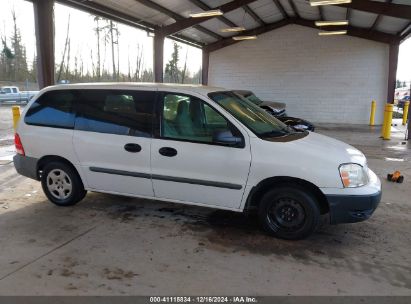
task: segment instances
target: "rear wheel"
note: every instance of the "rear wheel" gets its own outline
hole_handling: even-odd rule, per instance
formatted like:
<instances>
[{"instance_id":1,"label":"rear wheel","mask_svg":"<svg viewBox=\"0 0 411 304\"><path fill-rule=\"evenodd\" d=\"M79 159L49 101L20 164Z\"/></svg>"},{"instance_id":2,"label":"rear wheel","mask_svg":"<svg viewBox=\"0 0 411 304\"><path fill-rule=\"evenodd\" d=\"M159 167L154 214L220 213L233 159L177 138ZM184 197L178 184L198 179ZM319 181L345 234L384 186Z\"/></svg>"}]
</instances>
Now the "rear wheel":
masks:
<instances>
[{"instance_id":1,"label":"rear wheel","mask_svg":"<svg viewBox=\"0 0 411 304\"><path fill-rule=\"evenodd\" d=\"M76 171L70 166L62 162L52 162L45 165L41 178L42 188L48 199L55 204L59 206L71 206L82 200L86 194L81 180Z\"/></svg>"},{"instance_id":2,"label":"rear wheel","mask_svg":"<svg viewBox=\"0 0 411 304\"><path fill-rule=\"evenodd\" d=\"M259 206L259 215L260 221L264 229L270 234L279 238L293 240L302 239L308 236L314 232L318 226L320 221L320 211L314 196L309 192L299 186L280 186L267 192L263 197Z\"/></svg>"}]
</instances>

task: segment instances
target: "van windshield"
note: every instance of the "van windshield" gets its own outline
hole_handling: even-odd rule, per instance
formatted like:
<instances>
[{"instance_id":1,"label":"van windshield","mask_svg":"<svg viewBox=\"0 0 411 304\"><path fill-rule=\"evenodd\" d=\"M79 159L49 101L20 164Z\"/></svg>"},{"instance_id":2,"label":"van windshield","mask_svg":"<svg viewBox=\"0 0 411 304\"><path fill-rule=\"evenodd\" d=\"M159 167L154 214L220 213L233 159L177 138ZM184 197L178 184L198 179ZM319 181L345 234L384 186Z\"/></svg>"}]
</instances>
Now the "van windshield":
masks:
<instances>
[{"instance_id":1,"label":"van windshield","mask_svg":"<svg viewBox=\"0 0 411 304\"><path fill-rule=\"evenodd\" d=\"M223 92L213 92L208 94L209 98L210 98L221 106L247 127L259 137L263 138L272 137L285 136L296 132L268 113L263 109L246 99L236 94L232 91L225 91Z\"/></svg>"}]
</instances>

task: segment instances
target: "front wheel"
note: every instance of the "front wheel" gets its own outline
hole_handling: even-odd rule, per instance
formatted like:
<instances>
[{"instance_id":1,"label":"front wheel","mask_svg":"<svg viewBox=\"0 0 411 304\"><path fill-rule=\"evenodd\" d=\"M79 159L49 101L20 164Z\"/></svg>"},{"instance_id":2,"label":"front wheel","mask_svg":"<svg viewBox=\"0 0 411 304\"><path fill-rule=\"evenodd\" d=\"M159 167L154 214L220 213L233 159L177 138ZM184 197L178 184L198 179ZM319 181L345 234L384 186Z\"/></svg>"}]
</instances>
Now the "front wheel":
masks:
<instances>
[{"instance_id":1,"label":"front wheel","mask_svg":"<svg viewBox=\"0 0 411 304\"><path fill-rule=\"evenodd\" d=\"M264 229L270 234L276 237L284 239L293 240L302 239L307 237L315 231L319 224L320 220L320 210L313 195L300 186L281 186L269 191L264 195L259 205L259 219Z\"/></svg>"},{"instance_id":2,"label":"front wheel","mask_svg":"<svg viewBox=\"0 0 411 304\"><path fill-rule=\"evenodd\" d=\"M43 169L41 180L43 190L48 199L53 203L59 206L71 206L83 199L86 194L82 181L76 171L68 165L62 162L50 162Z\"/></svg>"}]
</instances>

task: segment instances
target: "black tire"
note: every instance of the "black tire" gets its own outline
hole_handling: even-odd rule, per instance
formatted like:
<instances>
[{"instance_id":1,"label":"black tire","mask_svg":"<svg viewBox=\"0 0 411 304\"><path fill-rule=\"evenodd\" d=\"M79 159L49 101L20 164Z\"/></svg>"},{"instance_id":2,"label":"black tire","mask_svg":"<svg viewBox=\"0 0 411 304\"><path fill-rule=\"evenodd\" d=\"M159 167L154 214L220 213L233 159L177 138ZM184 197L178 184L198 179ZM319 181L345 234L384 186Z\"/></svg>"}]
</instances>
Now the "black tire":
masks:
<instances>
[{"instance_id":1,"label":"black tire","mask_svg":"<svg viewBox=\"0 0 411 304\"><path fill-rule=\"evenodd\" d=\"M397 180L397 183L403 183L404 177L405 176L399 176Z\"/></svg>"},{"instance_id":2,"label":"black tire","mask_svg":"<svg viewBox=\"0 0 411 304\"><path fill-rule=\"evenodd\" d=\"M302 187L297 185L293 186L285 185L281 185L267 192L262 198L258 210L260 222L267 233L276 237L289 240L296 240L305 238L312 234L318 228L320 221L320 212L319 207L314 196Z\"/></svg>"},{"instance_id":3,"label":"black tire","mask_svg":"<svg viewBox=\"0 0 411 304\"><path fill-rule=\"evenodd\" d=\"M392 181L393 174L387 174L387 179L388 181Z\"/></svg>"},{"instance_id":4,"label":"black tire","mask_svg":"<svg viewBox=\"0 0 411 304\"><path fill-rule=\"evenodd\" d=\"M59 206L71 206L77 203L83 199L87 192L84 188L83 184L77 172L70 166L63 162L54 161L45 165L41 177L41 182L44 193L51 202ZM67 190L71 186L71 191ZM60 176L56 173L60 172ZM55 178L55 183L53 180Z\"/></svg>"}]
</instances>

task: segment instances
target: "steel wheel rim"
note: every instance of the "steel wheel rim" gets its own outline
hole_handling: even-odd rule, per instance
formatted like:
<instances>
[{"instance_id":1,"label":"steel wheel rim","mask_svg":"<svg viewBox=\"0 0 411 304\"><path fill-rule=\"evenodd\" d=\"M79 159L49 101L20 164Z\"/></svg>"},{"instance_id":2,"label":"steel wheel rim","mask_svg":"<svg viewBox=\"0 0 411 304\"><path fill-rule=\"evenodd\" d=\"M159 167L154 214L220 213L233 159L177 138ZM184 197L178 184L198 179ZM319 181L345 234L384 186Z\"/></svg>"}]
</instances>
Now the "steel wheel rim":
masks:
<instances>
[{"instance_id":1,"label":"steel wheel rim","mask_svg":"<svg viewBox=\"0 0 411 304\"><path fill-rule=\"evenodd\" d=\"M52 169L48 174L46 178L47 183L47 187L49 191L50 194L55 198L59 200L63 200L68 198L71 195L72 191L72 182L70 178L67 173L60 169Z\"/></svg>"},{"instance_id":2,"label":"steel wheel rim","mask_svg":"<svg viewBox=\"0 0 411 304\"><path fill-rule=\"evenodd\" d=\"M277 229L285 230L290 231L294 231L298 230L305 224L306 220L306 213L301 203L297 200L293 198L285 197L281 197L274 201L271 205L268 212L267 217L269 222Z\"/></svg>"}]
</instances>

